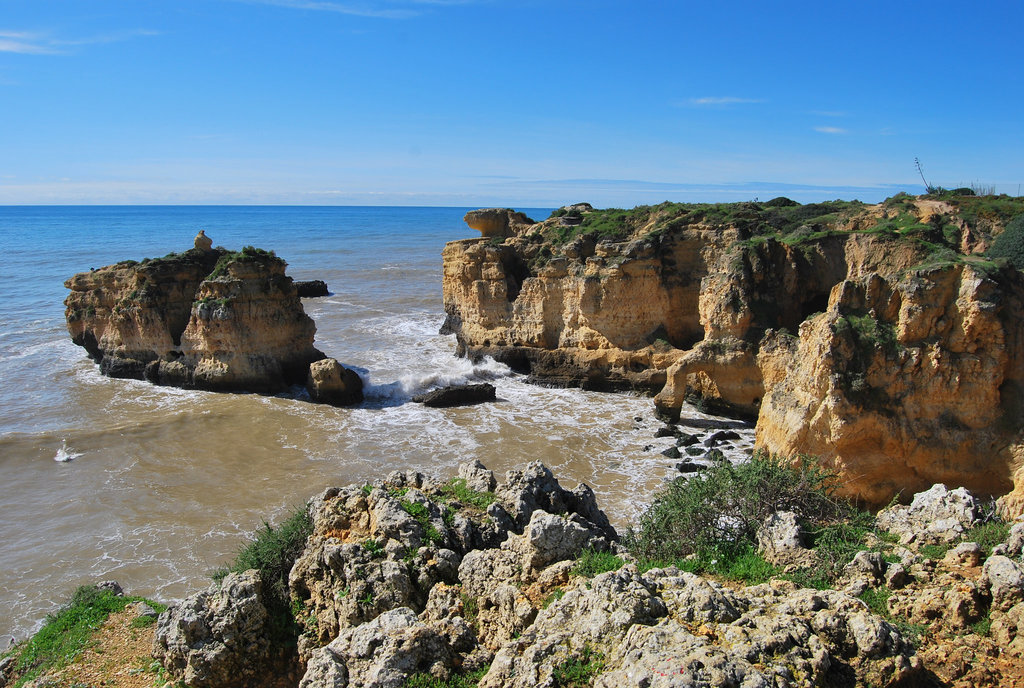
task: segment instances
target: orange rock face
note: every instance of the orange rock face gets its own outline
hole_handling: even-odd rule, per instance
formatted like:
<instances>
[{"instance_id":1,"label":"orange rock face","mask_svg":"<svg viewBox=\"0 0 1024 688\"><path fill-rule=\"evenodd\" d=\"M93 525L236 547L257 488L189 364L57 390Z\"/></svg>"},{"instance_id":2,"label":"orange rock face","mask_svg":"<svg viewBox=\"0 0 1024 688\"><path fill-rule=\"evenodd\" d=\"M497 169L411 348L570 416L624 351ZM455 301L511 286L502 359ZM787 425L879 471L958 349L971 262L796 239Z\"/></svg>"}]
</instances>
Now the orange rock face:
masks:
<instances>
[{"instance_id":1,"label":"orange rock face","mask_svg":"<svg viewBox=\"0 0 1024 688\"><path fill-rule=\"evenodd\" d=\"M607 229L610 211L588 226L604 228L606 238L598 241L579 226L596 211L583 206L531 226L516 228L507 238L454 241L444 248L445 331L456 334L459 351L468 356L490 355L545 382L601 389L630 388L655 393L656 408L667 417L677 416L685 398L698 397L711 409L758 418L758 446L774 452L818 454L841 472L847 493L874 504L885 504L900 490L910 494L938 482L967 487L979 494L1002 495L1006 513L1024 513L1024 379L1024 289L1020 272L977 257L1001 229L1000 220L971 211L965 200L941 201L901 196L878 206L854 206L846 214L792 228L781 214L736 204L715 221L660 205L627 217L614 232ZM772 234L771 225L753 227L744 217L781 219L788 234Z\"/></svg>"},{"instance_id":2,"label":"orange rock face","mask_svg":"<svg viewBox=\"0 0 1024 688\"><path fill-rule=\"evenodd\" d=\"M1021 411L1024 283L1016 270L1007 269L989 276L961 264L900 277L869 276L840 283L832 291L827 310L803 322L798 338L773 332L763 340L757 359L766 389L757 424L757 445L782 455L800 452L818 455L842 473L844 492L876 506L885 505L898 491L918 492L937 482L966 487L980 494L1003 495L1013 488L1021 441ZM1016 499L1010 510L1020 512Z\"/></svg>"},{"instance_id":3,"label":"orange rock face","mask_svg":"<svg viewBox=\"0 0 1024 688\"><path fill-rule=\"evenodd\" d=\"M310 363L324 357L313 345L316 324L305 314L292 282L284 273L285 262L267 253L248 250L237 253L195 250L143 263L127 262L76 275L64 283L71 291L65 302L68 328L74 342L85 347L106 375L150 380L161 384L224 391L274 392L306 381Z\"/></svg>"}]
</instances>

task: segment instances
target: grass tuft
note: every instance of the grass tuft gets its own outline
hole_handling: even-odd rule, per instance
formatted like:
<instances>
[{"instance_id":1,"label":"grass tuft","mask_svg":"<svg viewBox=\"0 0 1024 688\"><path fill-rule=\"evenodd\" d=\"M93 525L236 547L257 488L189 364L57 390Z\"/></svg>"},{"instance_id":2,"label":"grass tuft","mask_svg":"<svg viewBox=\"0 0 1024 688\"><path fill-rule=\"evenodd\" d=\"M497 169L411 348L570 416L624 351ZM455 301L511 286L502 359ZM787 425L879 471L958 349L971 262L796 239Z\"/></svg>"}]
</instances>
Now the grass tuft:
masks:
<instances>
[{"instance_id":1,"label":"grass tuft","mask_svg":"<svg viewBox=\"0 0 1024 688\"><path fill-rule=\"evenodd\" d=\"M580 577L592 578L598 574L619 569L625 564L624 560L609 551L599 551L592 548L587 548L581 552L571 573Z\"/></svg>"}]
</instances>

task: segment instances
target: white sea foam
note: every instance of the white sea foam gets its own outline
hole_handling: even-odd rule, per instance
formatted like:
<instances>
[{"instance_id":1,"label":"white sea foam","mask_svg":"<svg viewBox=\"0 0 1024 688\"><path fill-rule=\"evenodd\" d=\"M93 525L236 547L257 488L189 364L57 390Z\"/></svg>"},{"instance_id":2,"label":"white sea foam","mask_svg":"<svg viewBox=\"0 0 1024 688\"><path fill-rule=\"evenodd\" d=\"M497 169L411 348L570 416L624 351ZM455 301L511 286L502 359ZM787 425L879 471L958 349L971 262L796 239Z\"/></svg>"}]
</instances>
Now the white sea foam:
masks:
<instances>
[{"instance_id":1,"label":"white sea foam","mask_svg":"<svg viewBox=\"0 0 1024 688\"><path fill-rule=\"evenodd\" d=\"M62 439L61 447L58 449L54 457L54 461L62 463L70 462L84 454L71 450L68 448L66 439Z\"/></svg>"}]
</instances>

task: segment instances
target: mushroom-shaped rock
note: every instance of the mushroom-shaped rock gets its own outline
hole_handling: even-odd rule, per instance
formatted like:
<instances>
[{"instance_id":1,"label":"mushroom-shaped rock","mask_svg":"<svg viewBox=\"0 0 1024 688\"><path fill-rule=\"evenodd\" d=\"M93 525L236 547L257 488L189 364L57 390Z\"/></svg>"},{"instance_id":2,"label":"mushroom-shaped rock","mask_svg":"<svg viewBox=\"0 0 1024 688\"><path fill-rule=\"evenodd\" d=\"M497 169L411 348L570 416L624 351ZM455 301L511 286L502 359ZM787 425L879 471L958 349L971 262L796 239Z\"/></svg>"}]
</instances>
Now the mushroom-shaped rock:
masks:
<instances>
[{"instance_id":1,"label":"mushroom-shaped rock","mask_svg":"<svg viewBox=\"0 0 1024 688\"><path fill-rule=\"evenodd\" d=\"M361 378L352 370L344 367L336 360L332 358L327 358L310 363L307 386L311 399L316 402L334 405L349 405L361 402L363 398L363 384Z\"/></svg>"},{"instance_id":2,"label":"mushroom-shaped rock","mask_svg":"<svg viewBox=\"0 0 1024 688\"><path fill-rule=\"evenodd\" d=\"M533 225L534 221L523 213L507 208L492 208L470 211L463 217L468 226L481 232L482 236L488 238L494 237L504 238L516 233L518 229Z\"/></svg>"}]
</instances>

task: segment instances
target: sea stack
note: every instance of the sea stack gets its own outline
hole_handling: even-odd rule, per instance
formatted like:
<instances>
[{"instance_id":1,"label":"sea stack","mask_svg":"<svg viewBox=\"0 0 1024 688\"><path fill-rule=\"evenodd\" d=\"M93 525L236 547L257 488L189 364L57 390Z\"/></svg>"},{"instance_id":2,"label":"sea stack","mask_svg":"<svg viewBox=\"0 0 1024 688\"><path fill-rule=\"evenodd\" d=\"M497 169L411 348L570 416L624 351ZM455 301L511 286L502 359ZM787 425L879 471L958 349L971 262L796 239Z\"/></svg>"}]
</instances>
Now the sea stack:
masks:
<instances>
[{"instance_id":1,"label":"sea stack","mask_svg":"<svg viewBox=\"0 0 1024 688\"><path fill-rule=\"evenodd\" d=\"M64 283L71 293L65 301L67 325L73 341L87 350L106 376L143 379L159 384L216 391L274 393L308 382L310 364L326 357L314 347L315 324L304 311L291 278L285 274L286 263L272 252L245 246L240 252L209 248L210 240L202 230L195 240L196 248L154 260L126 261L72 277Z\"/></svg>"}]
</instances>

